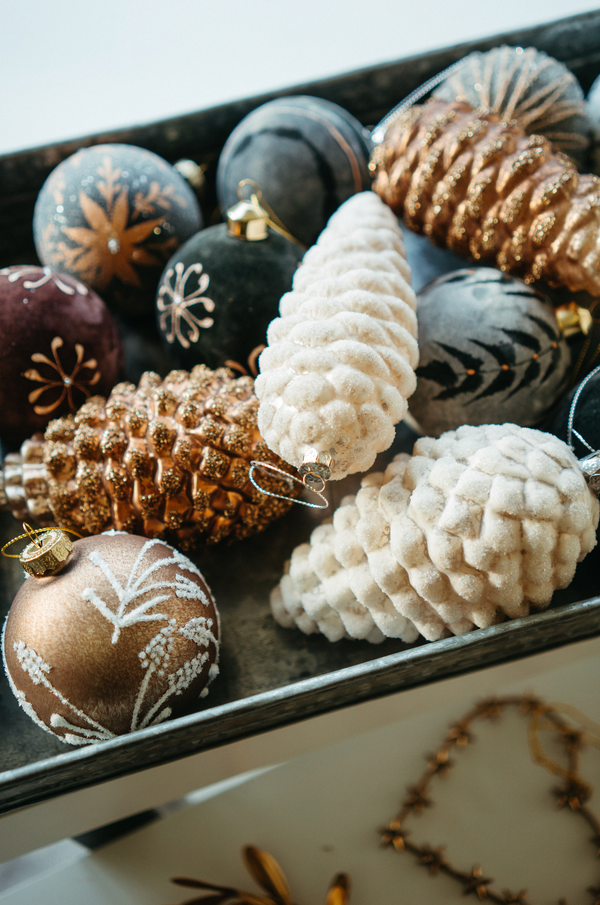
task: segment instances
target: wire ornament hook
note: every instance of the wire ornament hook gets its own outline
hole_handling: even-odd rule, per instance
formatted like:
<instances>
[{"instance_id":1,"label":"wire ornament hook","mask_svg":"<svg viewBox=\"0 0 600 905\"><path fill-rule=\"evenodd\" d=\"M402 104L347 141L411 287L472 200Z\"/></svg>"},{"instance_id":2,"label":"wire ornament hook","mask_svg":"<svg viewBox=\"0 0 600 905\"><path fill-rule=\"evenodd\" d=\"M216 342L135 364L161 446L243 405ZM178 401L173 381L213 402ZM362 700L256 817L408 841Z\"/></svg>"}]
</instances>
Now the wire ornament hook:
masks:
<instances>
[{"instance_id":1,"label":"wire ornament hook","mask_svg":"<svg viewBox=\"0 0 600 905\"><path fill-rule=\"evenodd\" d=\"M322 492L325 486L325 481L323 481L323 486L319 489L304 480L290 474L274 465L256 460L252 460L250 464L249 474L249 478L254 487L263 494L309 507L309 508L324 509L328 508L329 504ZM322 503L317 503L294 498L286 495L273 492L265 489L258 484L254 476L255 469L276 473L284 477L290 486L294 482L309 490L321 499Z\"/></svg>"},{"instance_id":2,"label":"wire ornament hook","mask_svg":"<svg viewBox=\"0 0 600 905\"><path fill-rule=\"evenodd\" d=\"M571 450L575 452L572 440L573 434L577 437L577 439L593 453L597 452L593 448L573 427L575 413L576 407L582 392L586 385L593 376L600 371L600 364L588 373L584 379L579 385L571 403L567 425L567 443Z\"/></svg>"},{"instance_id":3,"label":"wire ornament hook","mask_svg":"<svg viewBox=\"0 0 600 905\"><path fill-rule=\"evenodd\" d=\"M466 58L462 58L449 66L429 79L410 93L399 103L390 110L375 127L371 132L371 139L376 145L383 141L390 125L407 109L416 103L444 80L466 64Z\"/></svg>"},{"instance_id":4,"label":"wire ornament hook","mask_svg":"<svg viewBox=\"0 0 600 905\"><path fill-rule=\"evenodd\" d=\"M575 453L573 441L573 435L591 452L587 455L577 460L593 492L600 496L600 450L595 450L573 426L577 403L586 385L591 378L600 371L600 364L588 373L577 389L571 403L567 424L567 443L572 452Z\"/></svg>"}]
</instances>

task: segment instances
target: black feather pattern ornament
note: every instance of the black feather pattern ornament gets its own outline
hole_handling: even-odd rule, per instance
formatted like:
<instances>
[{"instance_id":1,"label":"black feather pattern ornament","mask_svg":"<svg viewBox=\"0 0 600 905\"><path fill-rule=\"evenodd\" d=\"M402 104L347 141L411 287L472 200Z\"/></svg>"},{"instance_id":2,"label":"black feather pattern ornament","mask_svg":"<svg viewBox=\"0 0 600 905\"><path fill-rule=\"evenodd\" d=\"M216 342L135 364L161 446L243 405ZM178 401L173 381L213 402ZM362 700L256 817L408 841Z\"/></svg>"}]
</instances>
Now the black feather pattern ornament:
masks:
<instances>
[{"instance_id":1,"label":"black feather pattern ornament","mask_svg":"<svg viewBox=\"0 0 600 905\"><path fill-rule=\"evenodd\" d=\"M457 270L434 281L419 294L417 309L419 333L420 363L417 369L417 388L409 403L410 415L427 435L434 436L461 425L510 422L529 427L539 423L566 388L570 363L570 351L551 306L541 293L517 279L490 268Z\"/></svg>"}]
</instances>

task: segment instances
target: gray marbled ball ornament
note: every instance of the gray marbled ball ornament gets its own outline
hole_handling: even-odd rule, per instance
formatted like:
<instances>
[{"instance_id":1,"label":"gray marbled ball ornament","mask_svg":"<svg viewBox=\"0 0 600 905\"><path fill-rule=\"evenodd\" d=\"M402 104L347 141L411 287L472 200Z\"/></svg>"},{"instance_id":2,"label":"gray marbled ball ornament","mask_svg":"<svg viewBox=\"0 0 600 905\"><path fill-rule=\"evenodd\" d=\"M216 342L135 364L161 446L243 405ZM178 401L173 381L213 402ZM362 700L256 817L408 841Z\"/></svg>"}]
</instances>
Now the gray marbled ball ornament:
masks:
<instances>
[{"instance_id":1,"label":"gray marbled ball ornament","mask_svg":"<svg viewBox=\"0 0 600 905\"><path fill-rule=\"evenodd\" d=\"M417 388L409 401L409 413L426 435L435 436L464 424L474 425L510 422L525 426L537 425L565 389L570 362L569 348L559 329L553 309L541 293L521 281L489 267L455 271L437 279L418 295L417 309L420 361L417 371Z\"/></svg>"},{"instance_id":2,"label":"gray marbled ball ornament","mask_svg":"<svg viewBox=\"0 0 600 905\"><path fill-rule=\"evenodd\" d=\"M250 178L260 185L263 197L291 234L306 246L313 244L331 216L344 201L354 194L370 188L371 180L368 164L372 147L368 131L349 113L334 103L310 96L280 98L262 105L243 119L229 136L219 159L217 174L217 196L222 210L226 210L236 202L238 186L241 180Z\"/></svg>"}]
</instances>

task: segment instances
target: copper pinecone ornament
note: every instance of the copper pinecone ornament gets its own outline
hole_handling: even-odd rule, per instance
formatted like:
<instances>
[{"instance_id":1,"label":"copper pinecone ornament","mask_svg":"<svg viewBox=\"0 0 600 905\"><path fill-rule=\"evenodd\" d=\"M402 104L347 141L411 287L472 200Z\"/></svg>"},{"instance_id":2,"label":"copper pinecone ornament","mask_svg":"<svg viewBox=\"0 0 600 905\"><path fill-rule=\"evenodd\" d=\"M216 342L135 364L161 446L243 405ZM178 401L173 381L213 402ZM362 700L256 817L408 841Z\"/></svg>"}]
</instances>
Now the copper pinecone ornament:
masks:
<instances>
[{"instance_id":1,"label":"copper pinecone ornament","mask_svg":"<svg viewBox=\"0 0 600 905\"><path fill-rule=\"evenodd\" d=\"M168 540L184 550L199 542L211 544L226 538L243 538L261 530L287 510L292 503L261 494L248 480L249 464L254 459L289 468L270 451L256 429L257 403L251 377L236 377L227 367L212 371L201 364L190 371L172 371L163 381L156 373L145 372L138 386L125 382L116 386L107 400L99 396L89 399L75 415L51 421L43 438L39 434L24 443L19 453L7 455L0 495L19 521L34 519L40 524L57 524L85 535L112 529ZM262 487L292 497L296 494L284 477L261 472Z\"/></svg>"},{"instance_id":2,"label":"copper pinecone ornament","mask_svg":"<svg viewBox=\"0 0 600 905\"><path fill-rule=\"evenodd\" d=\"M528 282L544 279L551 284L600 295L600 177L579 174L570 159L553 149L550 141L538 135L528 136L518 124L502 122L497 114L472 109L463 102L432 101L424 105L411 107L389 128L383 143L376 148L371 165L375 172L374 189L414 231L428 235L434 242L476 260L493 259L500 270L513 272Z\"/></svg>"}]
</instances>

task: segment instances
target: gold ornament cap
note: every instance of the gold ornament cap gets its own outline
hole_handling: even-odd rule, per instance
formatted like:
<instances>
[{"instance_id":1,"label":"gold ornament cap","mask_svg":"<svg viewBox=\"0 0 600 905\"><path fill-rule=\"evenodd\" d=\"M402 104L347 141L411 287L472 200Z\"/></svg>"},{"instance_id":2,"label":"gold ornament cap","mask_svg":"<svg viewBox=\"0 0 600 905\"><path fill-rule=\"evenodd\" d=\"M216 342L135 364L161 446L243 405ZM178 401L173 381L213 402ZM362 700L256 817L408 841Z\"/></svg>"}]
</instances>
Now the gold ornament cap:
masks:
<instances>
[{"instance_id":1,"label":"gold ornament cap","mask_svg":"<svg viewBox=\"0 0 600 905\"><path fill-rule=\"evenodd\" d=\"M320 452L315 449L308 449L303 456L303 460L298 470L303 482L310 489L317 491L322 491L326 483L330 478L333 461L332 457L328 453Z\"/></svg>"},{"instance_id":2,"label":"gold ornament cap","mask_svg":"<svg viewBox=\"0 0 600 905\"><path fill-rule=\"evenodd\" d=\"M256 188L249 199L244 198L241 193L244 185L251 184L254 188L254 184L249 180L243 180L238 187L238 196L241 200L227 210L227 218L228 234L233 237L248 241L262 241L268 237L269 214L260 203L260 189Z\"/></svg>"},{"instance_id":3,"label":"gold ornament cap","mask_svg":"<svg viewBox=\"0 0 600 905\"><path fill-rule=\"evenodd\" d=\"M41 578L56 574L61 570L67 561L73 549L73 545L69 537L60 528L46 529L39 538L28 531L28 535L34 538L22 552L19 557L21 563L25 571L30 575L36 578Z\"/></svg>"},{"instance_id":4,"label":"gold ornament cap","mask_svg":"<svg viewBox=\"0 0 600 905\"><path fill-rule=\"evenodd\" d=\"M588 334L592 325L593 321L592 313L587 309L580 307L574 302L570 302L555 309L555 314L561 331L566 338L578 333Z\"/></svg>"}]
</instances>

